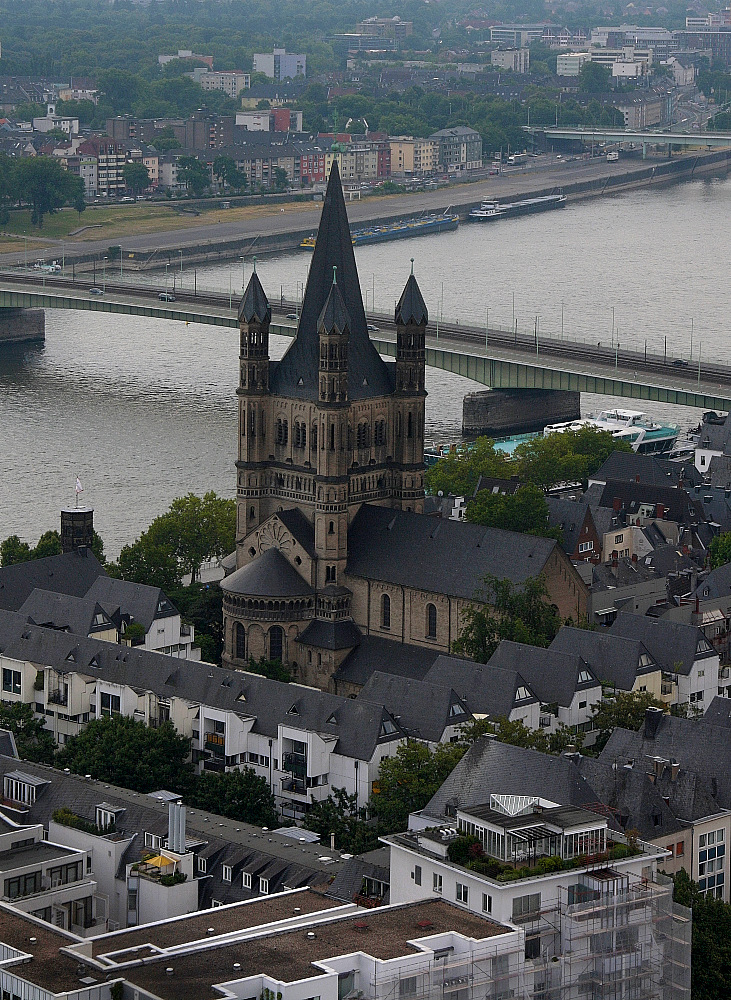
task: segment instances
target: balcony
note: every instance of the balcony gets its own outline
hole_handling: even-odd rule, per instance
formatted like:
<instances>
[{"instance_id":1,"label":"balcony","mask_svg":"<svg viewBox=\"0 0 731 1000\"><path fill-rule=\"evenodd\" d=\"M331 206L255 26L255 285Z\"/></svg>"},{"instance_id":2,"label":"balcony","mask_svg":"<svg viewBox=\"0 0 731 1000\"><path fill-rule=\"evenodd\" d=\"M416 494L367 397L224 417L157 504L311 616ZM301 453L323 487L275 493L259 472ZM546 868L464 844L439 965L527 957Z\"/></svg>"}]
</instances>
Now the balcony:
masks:
<instances>
[{"instance_id":1,"label":"balcony","mask_svg":"<svg viewBox=\"0 0 731 1000\"><path fill-rule=\"evenodd\" d=\"M305 795L307 794L306 780L295 778L288 779L284 777L281 781L282 792L292 793L296 794Z\"/></svg>"},{"instance_id":2,"label":"balcony","mask_svg":"<svg viewBox=\"0 0 731 1000\"><path fill-rule=\"evenodd\" d=\"M306 754L294 752L288 752L283 755L282 770L286 771L298 778L304 779L307 775L307 758Z\"/></svg>"},{"instance_id":3,"label":"balcony","mask_svg":"<svg viewBox=\"0 0 731 1000\"><path fill-rule=\"evenodd\" d=\"M48 703L64 706L68 706L68 692L53 691L48 694Z\"/></svg>"},{"instance_id":4,"label":"balcony","mask_svg":"<svg viewBox=\"0 0 731 1000\"><path fill-rule=\"evenodd\" d=\"M204 738L205 747L217 756L223 756L225 753L225 735L211 732L206 732Z\"/></svg>"}]
</instances>

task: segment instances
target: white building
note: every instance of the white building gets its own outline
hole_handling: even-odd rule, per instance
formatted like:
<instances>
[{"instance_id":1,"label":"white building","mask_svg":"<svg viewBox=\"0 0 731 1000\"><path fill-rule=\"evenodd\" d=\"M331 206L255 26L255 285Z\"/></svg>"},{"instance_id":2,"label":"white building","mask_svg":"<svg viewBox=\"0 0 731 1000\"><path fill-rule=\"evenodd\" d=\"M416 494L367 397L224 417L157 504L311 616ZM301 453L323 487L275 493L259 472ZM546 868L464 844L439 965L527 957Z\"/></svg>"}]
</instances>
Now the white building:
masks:
<instances>
[{"instance_id":1,"label":"white building","mask_svg":"<svg viewBox=\"0 0 731 1000\"><path fill-rule=\"evenodd\" d=\"M587 52L572 52L568 53L560 53L557 57L557 76L578 77L582 67L587 62L591 61L591 55Z\"/></svg>"},{"instance_id":2,"label":"white building","mask_svg":"<svg viewBox=\"0 0 731 1000\"><path fill-rule=\"evenodd\" d=\"M530 48L514 48L494 50L491 54L491 65L496 66L504 70L512 71L519 74L527 74L530 70Z\"/></svg>"},{"instance_id":3,"label":"white building","mask_svg":"<svg viewBox=\"0 0 731 1000\"><path fill-rule=\"evenodd\" d=\"M221 91L233 99L237 98L242 91L250 88L250 74L242 71L213 71L200 67L193 70L192 77L205 91Z\"/></svg>"},{"instance_id":4,"label":"white building","mask_svg":"<svg viewBox=\"0 0 731 1000\"><path fill-rule=\"evenodd\" d=\"M286 53L285 49L275 48L272 53L255 53L253 57L253 71L262 73L275 80L283 80L290 78L306 77L306 54Z\"/></svg>"},{"instance_id":5,"label":"white building","mask_svg":"<svg viewBox=\"0 0 731 1000\"><path fill-rule=\"evenodd\" d=\"M34 131L46 133L57 128L70 136L79 134L79 119L71 116L60 115L56 114L56 104L48 104L46 117L33 118L33 127Z\"/></svg>"}]
</instances>

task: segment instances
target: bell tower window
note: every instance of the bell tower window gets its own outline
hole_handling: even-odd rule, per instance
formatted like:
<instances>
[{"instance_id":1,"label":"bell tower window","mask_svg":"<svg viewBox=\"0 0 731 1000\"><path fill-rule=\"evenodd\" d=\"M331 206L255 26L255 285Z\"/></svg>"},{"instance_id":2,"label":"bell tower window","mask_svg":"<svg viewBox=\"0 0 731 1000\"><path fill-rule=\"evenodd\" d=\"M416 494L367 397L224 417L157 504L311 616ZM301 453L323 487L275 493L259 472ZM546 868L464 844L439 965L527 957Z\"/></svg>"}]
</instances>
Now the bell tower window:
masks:
<instances>
[{"instance_id":1,"label":"bell tower window","mask_svg":"<svg viewBox=\"0 0 731 1000\"><path fill-rule=\"evenodd\" d=\"M390 629L391 623L391 602L388 594L383 594L381 602L381 626L385 629Z\"/></svg>"}]
</instances>

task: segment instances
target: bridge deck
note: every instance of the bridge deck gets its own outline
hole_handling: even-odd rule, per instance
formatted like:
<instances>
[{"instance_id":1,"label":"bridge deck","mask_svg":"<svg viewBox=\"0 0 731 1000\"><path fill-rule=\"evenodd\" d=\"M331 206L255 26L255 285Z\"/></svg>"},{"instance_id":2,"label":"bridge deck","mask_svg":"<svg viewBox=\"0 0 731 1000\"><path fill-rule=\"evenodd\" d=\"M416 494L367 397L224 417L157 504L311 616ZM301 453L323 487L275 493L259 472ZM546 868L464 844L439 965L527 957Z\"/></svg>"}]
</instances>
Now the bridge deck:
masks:
<instances>
[{"instance_id":1,"label":"bridge deck","mask_svg":"<svg viewBox=\"0 0 731 1000\"><path fill-rule=\"evenodd\" d=\"M485 330L453 323L441 323L439 332L431 325L427 337L427 365L464 376L492 388L535 388L569 390L716 410L731 408L731 368L715 364L689 365L680 359L542 336L529 336L491 328L485 337ZM66 309L123 314L237 328L237 296L208 291L176 290L176 302L159 301L160 287L106 283L104 295L90 295L88 284L54 276L16 274L0 276L0 307ZM381 354L395 356L395 325L386 317L378 317L379 332L371 337ZM270 332L293 337L297 325L280 314L294 308L291 303L282 303Z\"/></svg>"}]
</instances>

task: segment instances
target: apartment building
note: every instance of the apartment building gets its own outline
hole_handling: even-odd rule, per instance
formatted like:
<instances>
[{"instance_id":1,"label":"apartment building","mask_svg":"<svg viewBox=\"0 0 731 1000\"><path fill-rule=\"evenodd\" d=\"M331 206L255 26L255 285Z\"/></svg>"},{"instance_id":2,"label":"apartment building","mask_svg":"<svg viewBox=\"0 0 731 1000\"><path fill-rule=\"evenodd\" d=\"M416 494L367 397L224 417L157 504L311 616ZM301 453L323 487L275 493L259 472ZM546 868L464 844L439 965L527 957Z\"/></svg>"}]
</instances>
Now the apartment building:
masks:
<instances>
[{"instance_id":1,"label":"apartment building","mask_svg":"<svg viewBox=\"0 0 731 1000\"><path fill-rule=\"evenodd\" d=\"M390 168L392 174L402 176L423 176L432 174L437 170L438 164L439 143L433 139L424 139L404 136L391 138L389 142L390 148Z\"/></svg>"},{"instance_id":2,"label":"apartment building","mask_svg":"<svg viewBox=\"0 0 731 1000\"><path fill-rule=\"evenodd\" d=\"M530 70L530 48L502 48L493 51L491 54L491 65L501 69L511 71L520 74L527 74Z\"/></svg>"},{"instance_id":3,"label":"apartment building","mask_svg":"<svg viewBox=\"0 0 731 1000\"><path fill-rule=\"evenodd\" d=\"M480 134L467 126L457 126L450 128L443 129L428 137L438 145L437 162L440 169L447 173L458 173L482 167L482 140Z\"/></svg>"},{"instance_id":4,"label":"apartment building","mask_svg":"<svg viewBox=\"0 0 731 1000\"><path fill-rule=\"evenodd\" d=\"M192 79L201 86L204 91L221 91L231 98L236 99L242 91L250 88L251 82L251 75L242 71L213 71L199 67L193 70Z\"/></svg>"},{"instance_id":5,"label":"apartment building","mask_svg":"<svg viewBox=\"0 0 731 1000\"><path fill-rule=\"evenodd\" d=\"M277 81L291 78L306 77L306 55L289 53L283 48L274 48L273 53L255 53L253 57L253 71L262 73L268 77Z\"/></svg>"},{"instance_id":6,"label":"apartment building","mask_svg":"<svg viewBox=\"0 0 731 1000\"><path fill-rule=\"evenodd\" d=\"M124 165L127 161L126 147L122 143L99 136L91 136L80 144L77 151L79 155L95 156L97 163L97 195L103 197L117 197L122 195L126 188L123 172Z\"/></svg>"}]
</instances>

